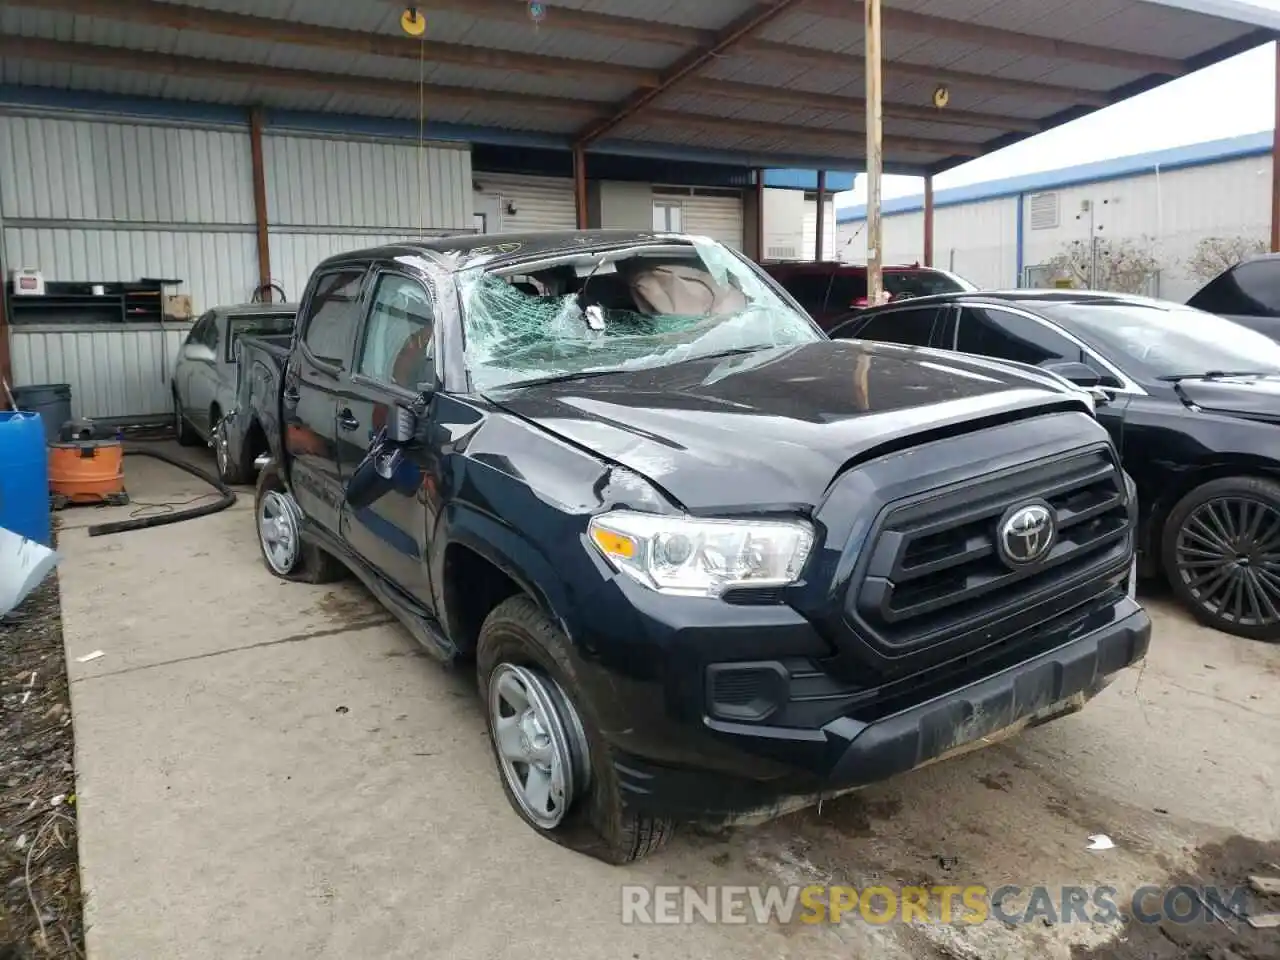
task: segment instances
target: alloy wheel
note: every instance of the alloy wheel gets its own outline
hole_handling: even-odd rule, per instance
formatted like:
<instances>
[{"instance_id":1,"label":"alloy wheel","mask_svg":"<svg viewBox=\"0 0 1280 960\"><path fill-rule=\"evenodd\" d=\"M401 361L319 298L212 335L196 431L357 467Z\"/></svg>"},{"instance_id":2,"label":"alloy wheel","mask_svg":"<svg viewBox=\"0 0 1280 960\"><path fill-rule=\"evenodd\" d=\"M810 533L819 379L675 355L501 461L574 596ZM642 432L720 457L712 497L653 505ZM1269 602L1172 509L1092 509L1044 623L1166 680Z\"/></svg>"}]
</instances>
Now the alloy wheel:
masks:
<instances>
[{"instance_id":1,"label":"alloy wheel","mask_svg":"<svg viewBox=\"0 0 1280 960\"><path fill-rule=\"evenodd\" d=\"M1243 627L1261 627L1280 623L1280 511L1270 503L1247 497L1221 497L1204 502L1189 514L1178 532L1176 547L1177 574L1203 612L1216 620Z\"/></svg>"}]
</instances>

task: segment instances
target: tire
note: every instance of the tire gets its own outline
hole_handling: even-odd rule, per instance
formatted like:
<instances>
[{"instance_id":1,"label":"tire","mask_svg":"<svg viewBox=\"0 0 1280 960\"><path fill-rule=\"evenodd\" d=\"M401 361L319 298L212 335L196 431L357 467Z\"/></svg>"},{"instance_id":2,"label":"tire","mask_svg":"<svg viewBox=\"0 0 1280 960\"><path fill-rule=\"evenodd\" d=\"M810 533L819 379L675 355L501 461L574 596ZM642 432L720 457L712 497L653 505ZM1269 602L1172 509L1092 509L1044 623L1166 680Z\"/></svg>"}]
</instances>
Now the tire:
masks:
<instances>
[{"instance_id":1,"label":"tire","mask_svg":"<svg viewBox=\"0 0 1280 960\"><path fill-rule=\"evenodd\" d=\"M1230 477L1207 482L1184 496L1169 514L1162 533L1161 556L1165 573L1174 593L1201 623L1233 635L1268 642L1280 642L1280 483L1253 477Z\"/></svg>"},{"instance_id":2,"label":"tire","mask_svg":"<svg viewBox=\"0 0 1280 960\"><path fill-rule=\"evenodd\" d=\"M528 825L544 837L617 866L641 859L663 847L673 831L672 821L638 813L625 807L609 750L577 689L565 652L570 641L528 596L520 595L505 600L488 615L481 629L476 652L477 674L489 740L509 804ZM568 763L563 776L566 797L556 823L532 817L513 780L510 766L505 763L496 728L499 721L495 701L495 686L522 679L538 684L542 707L553 713L547 726L554 749L557 736L564 737ZM537 738L521 739L522 743L535 742Z\"/></svg>"},{"instance_id":3,"label":"tire","mask_svg":"<svg viewBox=\"0 0 1280 960\"><path fill-rule=\"evenodd\" d=\"M182 446L192 447L201 445L201 440L186 418L176 387L172 393L174 409L174 426L177 442Z\"/></svg>"},{"instance_id":4,"label":"tire","mask_svg":"<svg viewBox=\"0 0 1280 960\"><path fill-rule=\"evenodd\" d=\"M339 561L320 548L302 540L300 533L300 516L291 494L287 491L274 463L270 463L262 470L258 479L255 500L255 524L264 565L275 576L288 581L316 584L330 583L342 579L347 572ZM264 533L264 510L290 528L287 533L288 546L275 550Z\"/></svg>"},{"instance_id":5,"label":"tire","mask_svg":"<svg viewBox=\"0 0 1280 960\"><path fill-rule=\"evenodd\" d=\"M254 482L252 464L246 467L241 456L230 448L225 419L220 417L213 427L211 442L219 475L223 482L230 485L245 485Z\"/></svg>"}]
</instances>

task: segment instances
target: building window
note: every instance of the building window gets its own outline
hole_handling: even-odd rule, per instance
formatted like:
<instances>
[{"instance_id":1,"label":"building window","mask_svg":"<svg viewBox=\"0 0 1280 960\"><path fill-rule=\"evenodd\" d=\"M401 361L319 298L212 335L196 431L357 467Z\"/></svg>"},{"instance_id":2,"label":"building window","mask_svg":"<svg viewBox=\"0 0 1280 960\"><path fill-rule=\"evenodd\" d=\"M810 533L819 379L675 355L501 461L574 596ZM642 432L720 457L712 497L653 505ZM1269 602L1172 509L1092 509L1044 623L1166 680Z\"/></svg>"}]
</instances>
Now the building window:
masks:
<instances>
[{"instance_id":1,"label":"building window","mask_svg":"<svg viewBox=\"0 0 1280 960\"><path fill-rule=\"evenodd\" d=\"M653 229L658 232L677 233L683 232L683 226L682 205L677 202L653 202Z\"/></svg>"}]
</instances>

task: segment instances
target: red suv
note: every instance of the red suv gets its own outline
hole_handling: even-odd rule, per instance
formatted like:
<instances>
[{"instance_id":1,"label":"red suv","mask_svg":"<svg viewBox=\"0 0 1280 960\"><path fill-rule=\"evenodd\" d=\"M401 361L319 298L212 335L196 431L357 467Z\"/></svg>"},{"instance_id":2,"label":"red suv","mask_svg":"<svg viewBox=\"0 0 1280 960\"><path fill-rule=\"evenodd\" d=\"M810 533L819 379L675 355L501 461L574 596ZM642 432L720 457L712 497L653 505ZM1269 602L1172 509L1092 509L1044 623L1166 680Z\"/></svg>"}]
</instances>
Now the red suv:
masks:
<instances>
[{"instance_id":1,"label":"red suv","mask_svg":"<svg viewBox=\"0 0 1280 960\"><path fill-rule=\"evenodd\" d=\"M830 330L838 321L868 307L866 266L830 262L777 262L763 264L763 268L796 299L824 330ZM891 300L955 292L971 292L977 289L971 282L946 271L914 264L883 267L883 285Z\"/></svg>"}]
</instances>

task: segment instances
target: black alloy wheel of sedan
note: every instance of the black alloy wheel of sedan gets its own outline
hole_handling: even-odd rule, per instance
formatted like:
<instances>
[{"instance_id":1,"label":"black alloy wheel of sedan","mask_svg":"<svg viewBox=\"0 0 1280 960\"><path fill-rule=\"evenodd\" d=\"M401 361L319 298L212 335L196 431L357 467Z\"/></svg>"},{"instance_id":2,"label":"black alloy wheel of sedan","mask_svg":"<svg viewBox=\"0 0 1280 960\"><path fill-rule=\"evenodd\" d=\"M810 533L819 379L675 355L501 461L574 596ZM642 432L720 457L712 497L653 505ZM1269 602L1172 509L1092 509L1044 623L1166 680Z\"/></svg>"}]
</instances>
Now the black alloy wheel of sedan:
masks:
<instances>
[{"instance_id":1,"label":"black alloy wheel of sedan","mask_svg":"<svg viewBox=\"0 0 1280 960\"><path fill-rule=\"evenodd\" d=\"M1203 623L1262 641L1280 638L1280 485L1266 480L1236 477L1210 482L1192 491L1172 511L1164 533L1164 566L1173 589Z\"/></svg>"}]
</instances>

